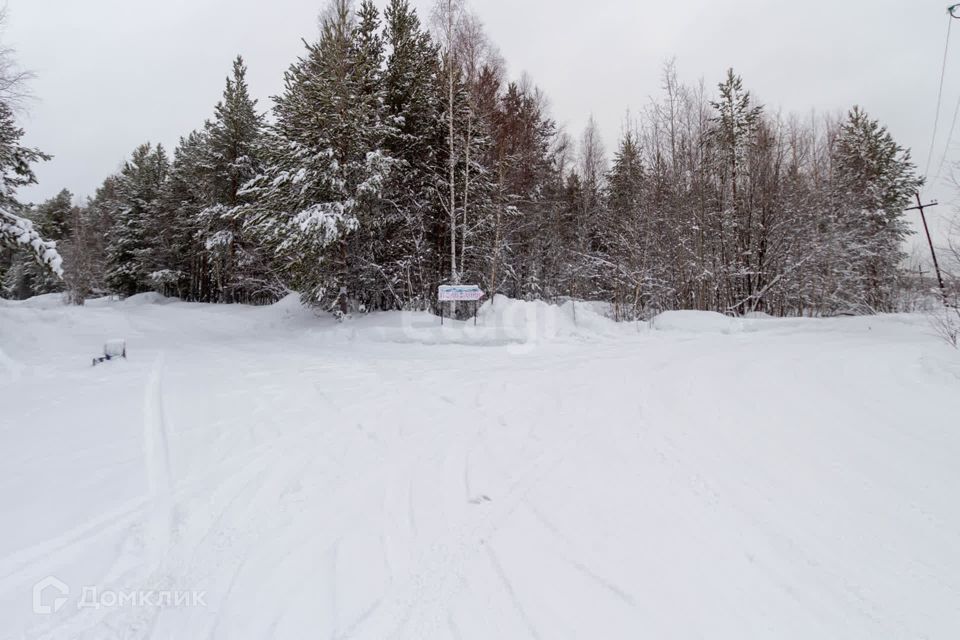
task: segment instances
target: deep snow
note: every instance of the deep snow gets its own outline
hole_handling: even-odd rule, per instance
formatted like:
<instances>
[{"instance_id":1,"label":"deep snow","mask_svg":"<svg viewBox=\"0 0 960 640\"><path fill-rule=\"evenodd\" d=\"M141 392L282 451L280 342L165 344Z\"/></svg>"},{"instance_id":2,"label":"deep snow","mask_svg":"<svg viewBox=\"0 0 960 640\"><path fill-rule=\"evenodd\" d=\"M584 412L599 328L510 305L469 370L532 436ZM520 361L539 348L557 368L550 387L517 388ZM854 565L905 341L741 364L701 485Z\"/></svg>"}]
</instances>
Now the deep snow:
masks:
<instances>
[{"instance_id":1,"label":"deep snow","mask_svg":"<svg viewBox=\"0 0 960 640\"><path fill-rule=\"evenodd\" d=\"M0 638L413 638L957 638L960 627L960 355L936 340L922 316L780 320L672 312L646 324L613 324L596 305L569 303L560 308L498 300L480 311L477 327L416 314L378 314L337 323L304 310L293 297L269 308L190 305L149 295L69 309L51 296L0 305ZM200 593L198 606L155 606L156 602L77 608L85 585L101 594ZM49 575L70 587L66 601L55 614L35 613L32 587ZM130 359L89 366L105 340L126 338ZM41 592L41 606L59 594Z\"/></svg>"}]
</instances>

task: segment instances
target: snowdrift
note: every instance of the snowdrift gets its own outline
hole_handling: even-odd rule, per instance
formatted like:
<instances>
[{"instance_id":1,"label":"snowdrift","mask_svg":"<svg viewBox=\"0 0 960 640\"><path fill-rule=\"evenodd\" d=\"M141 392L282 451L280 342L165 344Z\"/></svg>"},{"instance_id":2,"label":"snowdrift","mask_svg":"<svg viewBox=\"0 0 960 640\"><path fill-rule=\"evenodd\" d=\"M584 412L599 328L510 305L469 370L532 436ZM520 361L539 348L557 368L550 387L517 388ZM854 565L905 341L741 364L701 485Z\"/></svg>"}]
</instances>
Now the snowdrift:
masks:
<instances>
[{"instance_id":1,"label":"snowdrift","mask_svg":"<svg viewBox=\"0 0 960 640\"><path fill-rule=\"evenodd\" d=\"M9 300L0 298L0 305L13 308L46 309L53 309L66 306L63 293L50 293L32 297L24 300Z\"/></svg>"},{"instance_id":2,"label":"snowdrift","mask_svg":"<svg viewBox=\"0 0 960 640\"><path fill-rule=\"evenodd\" d=\"M650 321L651 328L658 331L666 331L692 333L723 334L738 333L744 331L744 323L741 319L725 316L719 313L706 311L667 311L659 314Z\"/></svg>"},{"instance_id":3,"label":"snowdrift","mask_svg":"<svg viewBox=\"0 0 960 640\"><path fill-rule=\"evenodd\" d=\"M564 341L592 341L620 336L635 335L642 325L615 322L604 315L608 308L603 303L583 302L567 302L561 305L553 305L540 301L521 301L498 295L481 305L477 313L476 324L473 319L462 321L445 318L441 324L441 318L425 312L385 312L351 317L335 327L322 327L313 333L328 339L344 338L354 340L392 343L449 344L481 346L534 345L541 343Z\"/></svg>"},{"instance_id":4,"label":"snowdrift","mask_svg":"<svg viewBox=\"0 0 960 640\"><path fill-rule=\"evenodd\" d=\"M121 301L124 306L137 306L163 304L179 301L175 298L169 298L157 292L146 292L127 297Z\"/></svg>"}]
</instances>

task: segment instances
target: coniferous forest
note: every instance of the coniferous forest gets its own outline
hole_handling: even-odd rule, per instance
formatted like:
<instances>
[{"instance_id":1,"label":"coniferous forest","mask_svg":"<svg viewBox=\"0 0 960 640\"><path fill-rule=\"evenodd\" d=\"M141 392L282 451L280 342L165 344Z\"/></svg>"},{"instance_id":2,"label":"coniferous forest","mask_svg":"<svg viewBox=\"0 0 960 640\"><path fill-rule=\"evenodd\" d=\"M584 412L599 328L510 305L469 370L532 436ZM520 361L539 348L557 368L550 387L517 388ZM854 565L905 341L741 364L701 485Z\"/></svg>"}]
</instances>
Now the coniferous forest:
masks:
<instances>
[{"instance_id":1,"label":"coniferous forest","mask_svg":"<svg viewBox=\"0 0 960 640\"><path fill-rule=\"evenodd\" d=\"M711 83L684 85L672 63L665 64L657 97L625 123L623 135L608 152L593 121L576 137L551 120L548 96L527 77L511 78L496 48L470 9L442 0L433 16L420 16L403 0L392 0L382 13L370 1L333 0L321 14L319 35L287 69L283 92L267 106L252 100L243 58L237 57L209 119L171 149L144 141L81 207L68 190L37 206L18 203L15 188L36 181L29 165L47 158L40 150L23 148L9 105L0 104L0 145L5 223L0 262L3 295L18 298L62 290L78 305L91 296L157 291L189 301L266 304L296 290L312 304L335 313L435 308L438 284L475 283L487 292L523 299L586 299L612 302L618 318L634 318L673 308L787 315L894 311L902 282L903 242L909 231L902 212L920 184L909 155L867 111L854 105L842 116L784 116L762 104L735 70ZM23 252L9 233L25 220L39 236ZM63 259L63 280L44 256L52 240Z\"/></svg>"}]
</instances>

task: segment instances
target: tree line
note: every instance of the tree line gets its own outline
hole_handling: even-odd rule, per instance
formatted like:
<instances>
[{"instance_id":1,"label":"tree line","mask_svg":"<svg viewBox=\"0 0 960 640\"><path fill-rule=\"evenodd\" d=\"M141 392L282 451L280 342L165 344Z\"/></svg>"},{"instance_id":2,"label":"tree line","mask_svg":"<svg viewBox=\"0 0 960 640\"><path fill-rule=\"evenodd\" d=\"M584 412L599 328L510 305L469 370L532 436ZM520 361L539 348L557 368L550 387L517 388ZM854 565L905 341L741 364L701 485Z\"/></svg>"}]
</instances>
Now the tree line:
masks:
<instances>
[{"instance_id":1,"label":"tree line","mask_svg":"<svg viewBox=\"0 0 960 640\"><path fill-rule=\"evenodd\" d=\"M665 65L661 95L628 121L610 159L593 120L576 141L550 118L547 97L526 77L514 81L476 16L453 0L439 0L430 28L404 0L391 0L382 14L370 1L333 0L321 15L319 36L286 71L283 91L266 114L250 96L244 60L237 58L211 118L169 152L161 145L144 144L79 207L67 191L36 207L19 207L46 239L58 241L66 268L63 282L23 254L8 251L0 260L5 295L19 297L65 289L76 304L93 295L158 291L190 301L270 303L293 289L312 304L339 314L367 310L435 308L437 285L468 282L517 299L606 299L623 319L678 308L782 315L890 311L897 306L906 226L902 210L921 183L909 156L884 127L858 106L839 118L781 116L760 103L731 69L714 90L681 84L672 63Z\"/></svg>"}]
</instances>

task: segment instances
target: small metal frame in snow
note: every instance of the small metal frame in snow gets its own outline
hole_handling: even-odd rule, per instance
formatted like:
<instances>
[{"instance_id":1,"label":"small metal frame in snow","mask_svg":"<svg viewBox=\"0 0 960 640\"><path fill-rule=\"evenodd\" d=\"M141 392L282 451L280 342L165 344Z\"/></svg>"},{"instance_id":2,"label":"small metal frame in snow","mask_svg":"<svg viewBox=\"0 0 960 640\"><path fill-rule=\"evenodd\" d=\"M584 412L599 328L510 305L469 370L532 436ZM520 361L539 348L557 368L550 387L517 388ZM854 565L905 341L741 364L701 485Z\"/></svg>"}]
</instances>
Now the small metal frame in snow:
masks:
<instances>
[{"instance_id":1,"label":"small metal frame in snow","mask_svg":"<svg viewBox=\"0 0 960 640\"><path fill-rule=\"evenodd\" d=\"M126 341L123 339L114 339L106 342L104 346L103 355L92 359L93 367L100 363L121 357L126 359Z\"/></svg>"}]
</instances>

